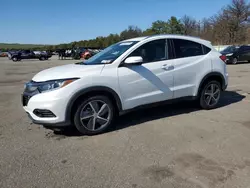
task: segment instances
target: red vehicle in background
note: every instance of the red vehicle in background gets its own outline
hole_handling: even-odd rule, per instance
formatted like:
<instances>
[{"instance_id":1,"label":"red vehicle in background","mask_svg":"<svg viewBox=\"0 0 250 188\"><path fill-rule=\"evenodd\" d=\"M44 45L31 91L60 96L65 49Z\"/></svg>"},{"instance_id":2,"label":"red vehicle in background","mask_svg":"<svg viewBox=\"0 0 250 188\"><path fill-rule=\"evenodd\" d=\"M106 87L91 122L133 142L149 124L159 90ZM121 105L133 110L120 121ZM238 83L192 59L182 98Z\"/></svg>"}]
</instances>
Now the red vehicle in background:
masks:
<instances>
[{"instance_id":1,"label":"red vehicle in background","mask_svg":"<svg viewBox=\"0 0 250 188\"><path fill-rule=\"evenodd\" d=\"M6 52L1 52L0 50L0 57L8 57L8 53Z\"/></svg>"},{"instance_id":2,"label":"red vehicle in background","mask_svg":"<svg viewBox=\"0 0 250 188\"><path fill-rule=\"evenodd\" d=\"M81 59L88 59L94 55L88 50L84 50L86 51L82 52L80 56L81 56Z\"/></svg>"}]
</instances>

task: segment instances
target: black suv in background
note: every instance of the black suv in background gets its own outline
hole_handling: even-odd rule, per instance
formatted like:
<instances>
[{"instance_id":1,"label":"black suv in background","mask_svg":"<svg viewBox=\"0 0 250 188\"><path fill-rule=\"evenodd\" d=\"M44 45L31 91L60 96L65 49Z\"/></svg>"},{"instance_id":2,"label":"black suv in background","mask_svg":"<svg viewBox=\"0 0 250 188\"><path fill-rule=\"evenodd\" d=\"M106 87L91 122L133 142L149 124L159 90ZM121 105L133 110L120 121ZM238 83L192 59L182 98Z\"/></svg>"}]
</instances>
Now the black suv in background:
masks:
<instances>
[{"instance_id":1,"label":"black suv in background","mask_svg":"<svg viewBox=\"0 0 250 188\"><path fill-rule=\"evenodd\" d=\"M13 53L9 52L10 55L9 58L14 61L19 61L23 59L37 59L42 60L40 61L46 60L52 56L52 54L46 52L46 53L43 52L36 54L32 51L30 50L20 50L22 51L11 52Z\"/></svg>"},{"instance_id":2,"label":"black suv in background","mask_svg":"<svg viewBox=\"0 0 250 188\"><path fill-rule=\"evenodd\" d=\"M220 52L221 54L226 56L227 58L226 62L228 63L237 64L237 63L242 61L246 61L250 62L250 46L244 45L240 46L229 46Z\"/></svg>"}]
</instances>

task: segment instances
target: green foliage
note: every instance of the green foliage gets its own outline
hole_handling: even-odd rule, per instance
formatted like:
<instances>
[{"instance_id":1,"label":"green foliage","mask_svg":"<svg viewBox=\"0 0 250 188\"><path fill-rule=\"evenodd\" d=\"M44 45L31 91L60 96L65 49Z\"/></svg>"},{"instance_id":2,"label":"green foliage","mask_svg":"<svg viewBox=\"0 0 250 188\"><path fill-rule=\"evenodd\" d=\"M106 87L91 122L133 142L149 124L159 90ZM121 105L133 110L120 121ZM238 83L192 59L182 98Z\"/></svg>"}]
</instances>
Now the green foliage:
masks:
<instances>
[{"instance_id":1,"label":"green foliage","mask_svg":"<svg viewBox=\"0 0 250 188\"><path fill-rule=\"evenodd\" d=\"M140 29L136 26L129 26L128 29L125 30L120 33L120 38L121 40L125 40L128 39L142 36L142 30Z\"/></svg>"},{"instance_id":2,"label":"green foliage","mask_svg":"<svg viewBox=\"0 0 250 188\"><path fill-rule=\"evenodd\" d=\"M159 20L158 20L154 22L153 21L151 28L148 30L153 34L165 34L169 33L170 29L169 28L169 24L167 22Z\"/></svg>"},{"instance_id":3,"label":"green foliage","mask_svg":"<svg viewBox=\"0 0 250 188\"><path fill-rule=\"evenodd\" d=\"M172 34L184 34L184 29L183 25L180 20L179 20L175 17L172 16L168 21L167 23L169 28L169 33Z\"/></svg>"}]
</instances>

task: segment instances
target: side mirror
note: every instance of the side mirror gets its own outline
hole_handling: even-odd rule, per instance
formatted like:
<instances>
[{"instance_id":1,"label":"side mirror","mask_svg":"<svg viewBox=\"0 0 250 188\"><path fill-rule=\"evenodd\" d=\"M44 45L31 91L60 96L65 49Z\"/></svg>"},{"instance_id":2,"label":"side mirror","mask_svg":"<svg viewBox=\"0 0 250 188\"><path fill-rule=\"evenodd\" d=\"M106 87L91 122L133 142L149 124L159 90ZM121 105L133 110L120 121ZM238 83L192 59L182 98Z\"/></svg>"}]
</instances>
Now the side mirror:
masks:
<instances>
[{"instance_id":1,"label":"side mirror","mask_svg":"<svg viewBox=\"0 0 250 188\"><path fill-rule=\"evenodd\" d=\"M137 65L141 65L143 62L143 58L140 56L131 56L133 57L129 57L123 62L126 64Z\"/></svg>"}]
</instances>

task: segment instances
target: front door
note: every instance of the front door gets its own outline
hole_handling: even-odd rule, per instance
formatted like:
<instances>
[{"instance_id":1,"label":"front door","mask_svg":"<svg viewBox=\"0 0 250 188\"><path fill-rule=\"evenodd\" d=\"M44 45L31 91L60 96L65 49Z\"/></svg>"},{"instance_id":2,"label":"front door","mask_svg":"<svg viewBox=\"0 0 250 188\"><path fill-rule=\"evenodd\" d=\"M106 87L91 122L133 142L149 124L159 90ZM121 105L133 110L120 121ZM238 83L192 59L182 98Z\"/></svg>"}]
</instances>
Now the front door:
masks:
<instances>
[{"instance_id":1,"label":"front door","mask_svg":"<svg viewBox=\"0 0 250 188\"><path fill-rule=\"evenodd\" d=\"M158 40L152 41L142 45L129 55L128 57L137 56L143 57L143 65L125 65L118 68L118 73L120 88L120 92L122 96L124 103L124 109L130 109L142 105L167 100L173 98L173 85L174 81L173 76L173 69L172 60L168 60L168 47L166 38Z\"/></svg>"},{"instance_id":2,"label":"front door","mask_svg":"<svg viewBox=\"0 0 250 188\"><path fill-rule=\"evenodd\" d=\"M23 51L22 51L21 55L22 59L29 59L30 54L30 50L25 50Z\"/></svg>"}]
</instances>

